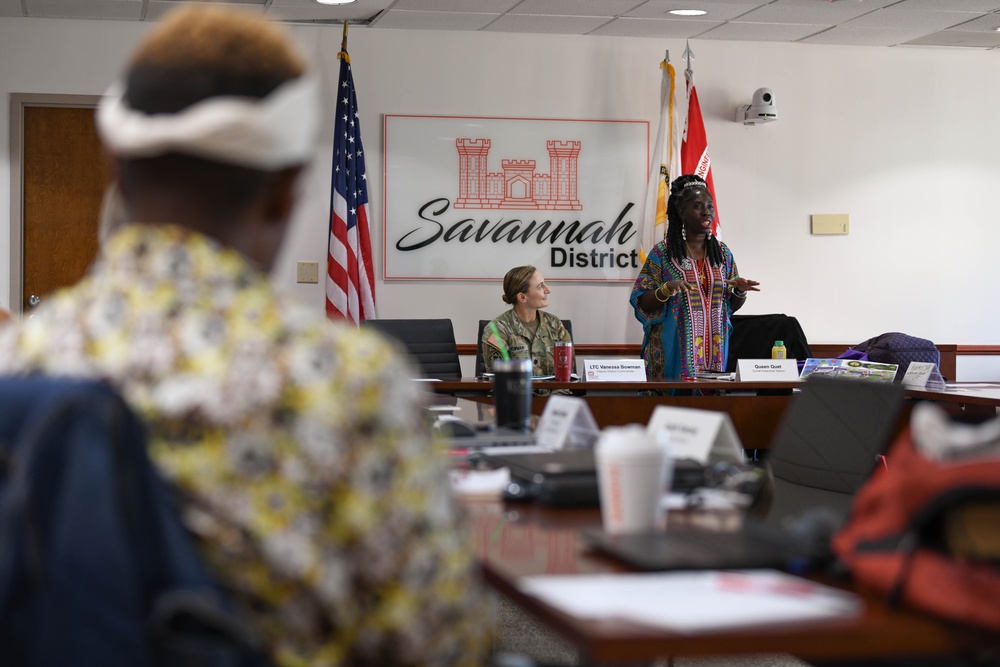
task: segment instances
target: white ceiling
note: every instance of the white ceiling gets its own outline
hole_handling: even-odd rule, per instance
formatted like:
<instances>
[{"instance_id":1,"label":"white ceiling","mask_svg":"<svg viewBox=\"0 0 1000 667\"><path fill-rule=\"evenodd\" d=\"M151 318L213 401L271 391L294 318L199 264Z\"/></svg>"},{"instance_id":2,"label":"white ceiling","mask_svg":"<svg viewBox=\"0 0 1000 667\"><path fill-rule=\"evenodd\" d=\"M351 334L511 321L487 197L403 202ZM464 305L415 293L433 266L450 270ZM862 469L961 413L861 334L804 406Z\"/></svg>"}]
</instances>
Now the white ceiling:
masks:
<instances>
[{"instance_id":1,"label":"white ceiling","mask_svg":"<svg viewBox=\"0 0 1000 667\"><path fill-rule=\"evenodd\" d=\"M360 0L343 7L321 6L313 0L204 0L200 4L224 4L252 9L276 20L297 23L338 23L345 20L379 29L420 29L626 36L678 39L683 38L876 46L908 45L991 49L1000 47L1000 0ZM0 0L0 17L21 17L153 21L178 4L180 0ZM704 9L708 14L693 18L672 17L666 10L681 8Z\"/></svg>"}]
</instances>

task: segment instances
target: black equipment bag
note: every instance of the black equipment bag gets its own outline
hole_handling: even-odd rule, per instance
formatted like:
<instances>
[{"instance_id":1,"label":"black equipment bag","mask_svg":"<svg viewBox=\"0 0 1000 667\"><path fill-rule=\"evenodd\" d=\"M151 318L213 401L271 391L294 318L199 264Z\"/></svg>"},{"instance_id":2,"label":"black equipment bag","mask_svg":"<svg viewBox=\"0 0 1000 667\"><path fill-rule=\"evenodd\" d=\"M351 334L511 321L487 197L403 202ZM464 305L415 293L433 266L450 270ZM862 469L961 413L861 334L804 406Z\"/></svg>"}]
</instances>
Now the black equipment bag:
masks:
<instances>
[{"instance_id":1,"label":"black equipment bag","mask_svg":"<svg viewBox=\"0 0 1000 667\"><path fill-rule=\"evenodd\" d=\"M905 374L910 363L914 361L934 363L940 371L940 352L932 341L897 332L889 332L869 339L853 347L853 349L867 354L869 360L874 362L895 364L899 366L895 378L895 382L900 382Z\"/></svg>"}]
</instances>

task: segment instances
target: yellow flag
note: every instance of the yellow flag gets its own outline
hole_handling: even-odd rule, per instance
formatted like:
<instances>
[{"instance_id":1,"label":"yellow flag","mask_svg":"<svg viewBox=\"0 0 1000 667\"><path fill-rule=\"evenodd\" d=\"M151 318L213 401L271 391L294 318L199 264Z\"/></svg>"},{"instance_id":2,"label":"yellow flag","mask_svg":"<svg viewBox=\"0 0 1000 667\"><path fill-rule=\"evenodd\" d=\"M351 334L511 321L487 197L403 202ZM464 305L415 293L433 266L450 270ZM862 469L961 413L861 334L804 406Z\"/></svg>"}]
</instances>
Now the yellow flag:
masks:
<instances>
[{"instance_id":1,"label":"yellow flag","mask_svg":"<svg viewBox=\"0 0 1000 667\"><path fill-rule=\"evenodd\" d=\"M643 263L654 246L664 238L667 227L666 204L671 181L680 175L680 130L675 99L675 81L676 77L674 67L665 60L660 63L661 72L661 111L653 150L646 195L640 214L641 233L640 238L640 258Z\"/></svg>"}]
</instances>

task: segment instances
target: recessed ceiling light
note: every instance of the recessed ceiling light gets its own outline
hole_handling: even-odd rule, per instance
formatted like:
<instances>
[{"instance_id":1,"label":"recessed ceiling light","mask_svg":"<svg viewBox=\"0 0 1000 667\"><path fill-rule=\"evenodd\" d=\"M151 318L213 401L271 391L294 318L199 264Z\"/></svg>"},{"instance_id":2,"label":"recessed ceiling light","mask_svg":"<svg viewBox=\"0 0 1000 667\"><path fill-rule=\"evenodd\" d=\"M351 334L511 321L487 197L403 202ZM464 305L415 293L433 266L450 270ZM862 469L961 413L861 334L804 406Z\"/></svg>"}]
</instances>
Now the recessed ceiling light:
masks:
<instances>
[{"instance_id":1,"label":"recessed ceiling light","mask_svg":"<svg viewBox=\"0 0 1000 667\"><path fill-rule=\"evenodd\" d=\"M708 11L697 9L675 9L673 10L669 10L667 13L674 15L681 16L699 16L706 15Z\"/></svg>"},{"instance_id":2,"label":"recessed ceiling light","mask_svg":"<svg viewBox=\"0 0 1000 667\"><path fill-rule=\"evenodd\" d=\"M340 5L353 4L357 0L315 0L317 3L325 5Z\"/></svg>"}]
</instances>

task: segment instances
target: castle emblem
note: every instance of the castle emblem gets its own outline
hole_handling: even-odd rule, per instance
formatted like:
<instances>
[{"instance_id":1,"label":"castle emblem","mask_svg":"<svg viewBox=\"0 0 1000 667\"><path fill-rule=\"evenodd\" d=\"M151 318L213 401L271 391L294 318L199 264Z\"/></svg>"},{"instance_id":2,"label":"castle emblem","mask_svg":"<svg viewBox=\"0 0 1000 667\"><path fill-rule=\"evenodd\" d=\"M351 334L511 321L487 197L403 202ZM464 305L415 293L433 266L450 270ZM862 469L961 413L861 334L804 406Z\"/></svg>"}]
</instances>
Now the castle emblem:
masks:
<instances>
[{"instance_id":1,"label":"castle emblem","mask_svg":"<svg viewBox=\"0 0 1000 667\"><path fill-rule=\"evenodd\" d=\"M488 168L488 156L491 145L491 139L457 138L456 145L459 161L459 195L452 205L457 209L524 209L547 210L582 210L578 195L578 158L582 141L545 141L549 158L549 174L536 173L536 160L502 159L502 172L489 173Z\"/></svg>"}]
</instances>

